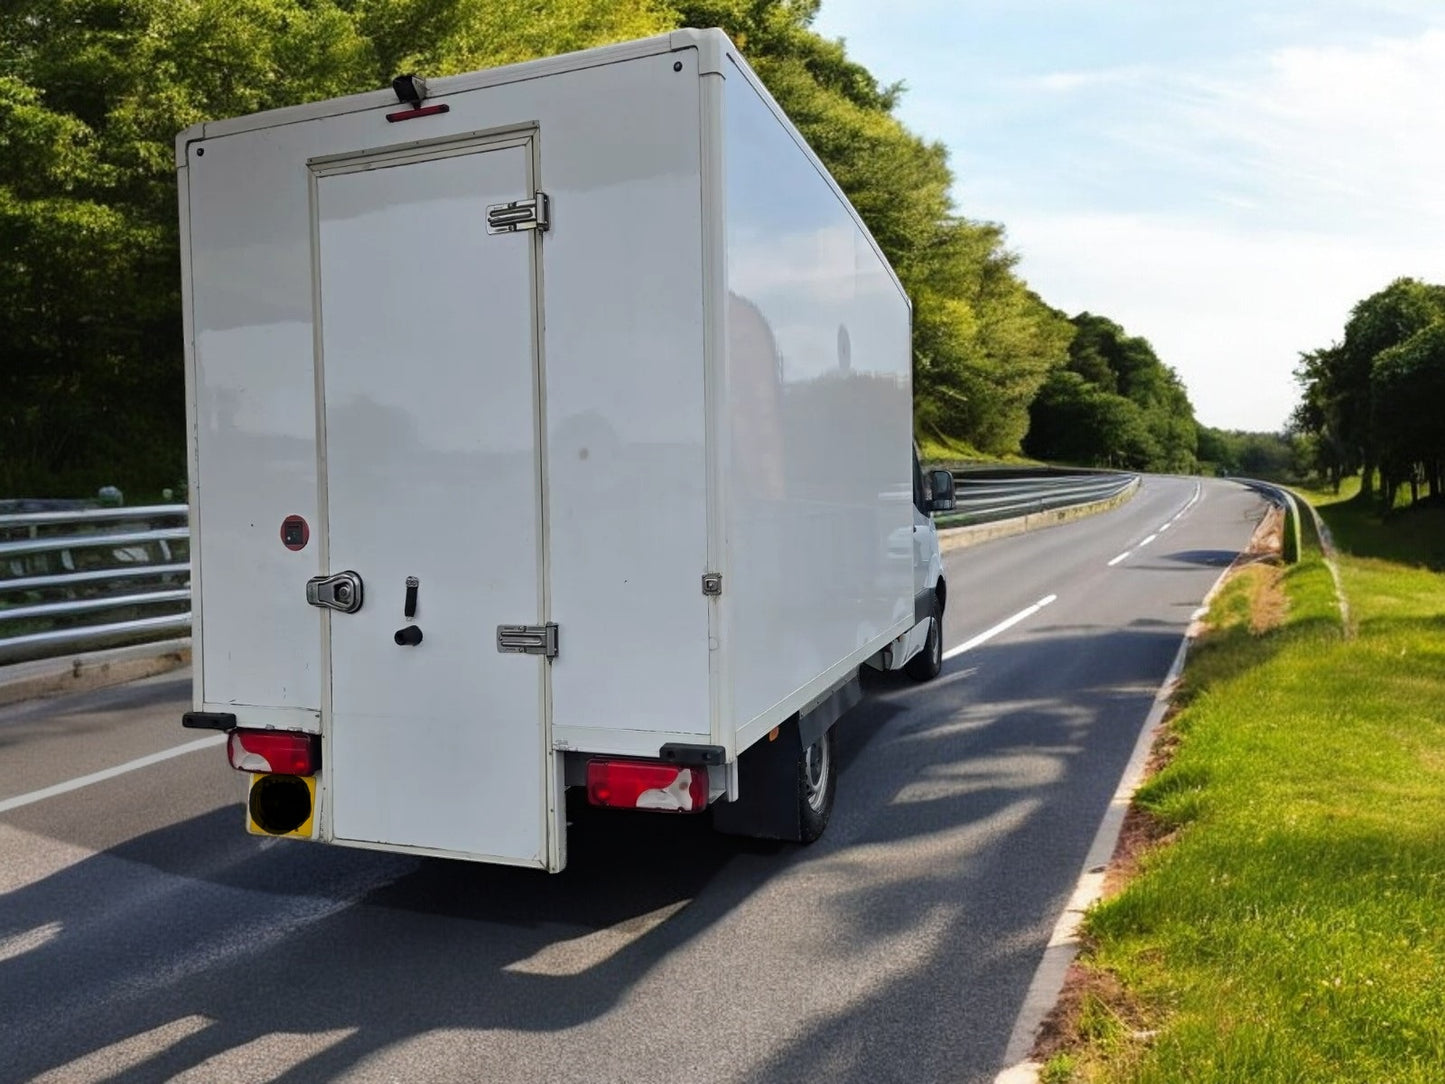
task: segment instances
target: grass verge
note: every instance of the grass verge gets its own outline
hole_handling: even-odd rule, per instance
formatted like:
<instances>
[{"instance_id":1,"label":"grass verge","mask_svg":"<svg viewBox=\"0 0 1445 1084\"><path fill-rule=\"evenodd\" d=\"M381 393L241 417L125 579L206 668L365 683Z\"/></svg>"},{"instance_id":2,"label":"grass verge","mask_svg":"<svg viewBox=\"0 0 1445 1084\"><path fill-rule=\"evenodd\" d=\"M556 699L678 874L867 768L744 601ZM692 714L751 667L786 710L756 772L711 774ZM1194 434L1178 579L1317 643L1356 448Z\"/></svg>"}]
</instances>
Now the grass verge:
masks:
<instances>
[{"instance_id":1,"label":"grass verge","mask_svg":"<svg viewBox=\"0 0 1445 1084\"><path fill-rule=\"evenodd\" d=\"M1434 547L1445 535L1445 509L1419 509L1407 530L1353 500L1320 508L1336 542L1357 636L1343 637L1330 576L1315 545L1289 570L1257 565L1232 578L1210 607L1209 630L1192 652L1165 740L1169 761L1137 794L1134 839L1143 840L1124 888L1091 911L1067 1018L1054 1024L1065 1040L1045 1064L1044 1081L1221 1082L1387 1081L1424 1083L1445 1080L1445 576L1432 569Z\"/></svg>"}]
</instances>

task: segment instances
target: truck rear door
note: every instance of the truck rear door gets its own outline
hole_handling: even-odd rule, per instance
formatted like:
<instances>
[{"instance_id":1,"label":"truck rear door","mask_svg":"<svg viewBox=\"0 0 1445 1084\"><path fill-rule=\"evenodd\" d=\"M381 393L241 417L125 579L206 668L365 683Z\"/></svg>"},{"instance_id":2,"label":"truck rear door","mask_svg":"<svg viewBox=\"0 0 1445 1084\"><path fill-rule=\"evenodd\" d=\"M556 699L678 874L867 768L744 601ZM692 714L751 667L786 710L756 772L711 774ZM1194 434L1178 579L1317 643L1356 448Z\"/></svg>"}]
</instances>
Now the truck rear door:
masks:
<instances>
[{"instance_id":1,"label":"truck rear door","mask_svg":"<svg viewBox=\"0 0 1445 1084\"><path fill-rule=\"evenodd\" d=\"M534 139L523 136L395 154L312 162L317 287L324 570L354 573L362 598L320 590L324 648L324 815L335 840L557 869L561 863L548 724L548 661L543 655L498 652L498 625L543 626L547 609L539 435L538 233L488 233L488 209L535 194Z\"/></svg>"}]
</instances>

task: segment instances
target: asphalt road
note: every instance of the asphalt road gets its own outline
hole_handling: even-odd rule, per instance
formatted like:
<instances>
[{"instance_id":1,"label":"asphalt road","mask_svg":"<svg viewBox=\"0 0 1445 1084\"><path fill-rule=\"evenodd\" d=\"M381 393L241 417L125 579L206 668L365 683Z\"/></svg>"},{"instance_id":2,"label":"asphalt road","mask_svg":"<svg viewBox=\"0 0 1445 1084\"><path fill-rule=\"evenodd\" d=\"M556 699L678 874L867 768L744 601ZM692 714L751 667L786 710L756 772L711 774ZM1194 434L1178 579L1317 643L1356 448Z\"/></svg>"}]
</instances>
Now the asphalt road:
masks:
<instances>
[{"instance_id":1,"label":"asphalt road","mask_svg":"<svg viewBox=\"0 0 1445 1084\"><path fill-rule=\"evenodd\" d=\"M1192 614L1263 515L1261 499L1231 483L1148 477L1134 500L1111 512L950 554L946 648L965 646L931 685L875 677L867 701L840 724L841 790L828 834L809 849L715 837L701 819L584 812L572 827L566 873L546 874L248 837L242 827L239 778L214 746L13 808L16 798L192 741L177 723L189 700L188 678L163 677L100 692L0 709L0 1080L403 1081L775 1082L990 1081L997 1072L1024 993Z\"/></svg>"}]
</instances>

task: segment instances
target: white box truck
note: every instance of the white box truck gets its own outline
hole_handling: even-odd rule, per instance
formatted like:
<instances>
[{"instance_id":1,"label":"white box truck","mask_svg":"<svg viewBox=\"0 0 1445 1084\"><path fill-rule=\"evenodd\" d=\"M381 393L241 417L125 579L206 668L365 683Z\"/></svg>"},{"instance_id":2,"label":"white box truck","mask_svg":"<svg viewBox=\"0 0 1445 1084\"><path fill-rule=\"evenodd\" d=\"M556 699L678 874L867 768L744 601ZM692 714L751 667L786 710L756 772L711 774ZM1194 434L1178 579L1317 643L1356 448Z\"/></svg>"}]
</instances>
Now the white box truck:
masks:
<instances>
[{"instance_id":1,"label":"white box truck","mask_svg":"<svg viewBox=\"0 0 1445 1084\"><path fill-rule=\"evenodd\" d=\"M945 589L930 510L952 506L951 477L924 478L911 442L910 304L874 239L805 142L720 30L689 31L431 82L400 75L391 89L191 127L177 138L188 405L195 706L184 723L227 731L230 763L245 774L248 829L270 835L558 870L566 863L566 789L611 807L710 812L720 831L809 841L823 830L835 794L832 725L857 698L859 666L937 673Z\"/></svg>"}]
</instances>

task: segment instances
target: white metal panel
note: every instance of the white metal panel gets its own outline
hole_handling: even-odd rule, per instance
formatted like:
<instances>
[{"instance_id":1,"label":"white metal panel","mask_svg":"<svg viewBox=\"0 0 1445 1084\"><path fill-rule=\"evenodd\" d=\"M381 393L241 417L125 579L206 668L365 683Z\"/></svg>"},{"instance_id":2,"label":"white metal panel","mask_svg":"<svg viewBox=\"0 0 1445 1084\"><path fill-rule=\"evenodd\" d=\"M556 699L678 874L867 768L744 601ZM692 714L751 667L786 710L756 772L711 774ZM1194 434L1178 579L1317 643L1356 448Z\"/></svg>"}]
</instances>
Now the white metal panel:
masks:
<instances>
[{"instance_id":1,"label":"white metal panel","mask_svg":"<svg viewBox=\"0 0 1445 1084\"><path fill-rule=\"evenodd\" d=\"M825 674L877 647L913 623L914 587L910 546L900 559L889 552L895 532L911 533L912 502L895 498L911 491L911 359L908 302L869 237L835 190L739 68L726 79L725 114L728 275L726 382L731 421L726 499L729 564L725 596L734 714L743 745L776 710L787 710Z\"/></svg>"},{"instance_id":2,"label":"white metal panel","mask_svg":"<svg viewBox=\"0 0 1445 1084\"><path fill-rule=\"evenodd\" d=\"M178 164L177 178L179 215L178 234L182 292L182 315L187 454L187 478L198 478L196 427L197 380L192 309L192 288L191 225L189 175L182 157ZM204 710L204 633L202 567L197 543L201 534L197 487L188 485L188 523L191 535L189 551L192 623L192 703L195 710Z\"/></svg>"},{"instance_id":3,"label":"white metal panel","mask_svg":"<svg viewBox=\"0 0 1445 1084\"><path fill-rule=\"evenodd\" d=\"M666 34L471 72L428 79L429 104L440 98L509 83L516 83L666 53L675 49L709 45L716 39L727 40L720 31L683 29ZM180 133L177 140L177 167L183 165L185 148L190 142L355 113L398 109L392 90L379 90L280 108L239 117L200 123Z\"/></svg>"},{"instance_id":4,"label":"white metal panel","mask_svg":"<svg viewBox=\"0 0 1445 1084\"><path fill-rule=\"evenodd\" d=\"M384 118L397 107L378 94L192 130L183 137L195 229L194 252L201 542L197 554L208 572L204 587L205 675L211 700L320 709L319 614L304 603L304 580L321 570L317 540L299 555L284 550L277 537L282 516L299 512L316 527L317 497L307 162L325 156L430 143L466 134L540 125L538 184L552 196L553 226L544 243L545 357L555 608L565 646L556 668L557 722L575 728L708 733L707 607L698 588L706 563L706 488L703 461L698 111L695 51L663 52L667 38L616 51L502 71L456 84L476 88L432 99L450 105L448 113L394 125Z\"/></svg>"},{"instance_id":5,"label":"white metal panel","mask_svg":"<svg viewBox=\"0 0 1445 1084\"><path fill-rule=\"evenodd\" d=\"M320 568L316 543L297 553L282 546L279 527L286 516L299 513L315 528L317 508L314 375L312 365L310 246L304 161L275 133L257 133L243 152L244 162L218 147L207 158L192 151L188 167L190 299L193 380L192 520L194 562L204 573L195 585L199 634L205 648L196 675L199 701L216 708L247 705L319 710L320 642L318 615L304 604L304 584Z\"/></svg>"},{"instance_id":6,"label":"white metal panel","mask_svg":"<svg viewBox=\"0 0 1445 1084\"><path fill-rule=\"evenodd\" d=\"M326 762L334 837L546 865L545 660L497 652L495 630L499 624L539 624L542 612L532 234L487 235L486 206L531 195L530 142L416 162L321 176L317 181L326 449L327 524L331 571L356 570L366 586L360 612L330 614L331 708ZM408 576L419 579L417 614L409 620L403 610ZM393 634L414 622L425 637L417 646L398 646Z\"/></svg>"},{"instance_id":7,"label":"white metal panel","mask_svg":"<svg viewBox=\"0 0 1445 1084\"><path fill-rule=\"evenodd\" d=\"M731 65L724 52L731 45L719 31L702 35L698 52L700 104L701 186L703 213L701 254L704 301L703 369L704 373L707 565L710 573L722 576L725 587L730 566L726 533L730 427L725 364L728 349L727 314L726 149L723 126L726 76ZM708 744L723 746L729 758L737 752L729 652L722 649L729 636L729 611L721 595L714 595L709 604L709 694L712 725ZM737 762L733 760L728 770L729 798L736 798Z\"/></svg>"},{"instance_id":8,"label":"white metal panel","mask_svg":"<svg viewBox=\"0 0 1445 1084\"><path fill-rule=\"evenodd\" d=\"M563 647L553 669L553 724L573 734L590 730L709 735L707 602L700 590L706 564L706 477L704 451L702 238L696 52L688 51L579 72L565 129L543 128L544 184L554 196L555 226L545 241L546 359L550 581Z\"/></svg>"}]
</instances>

